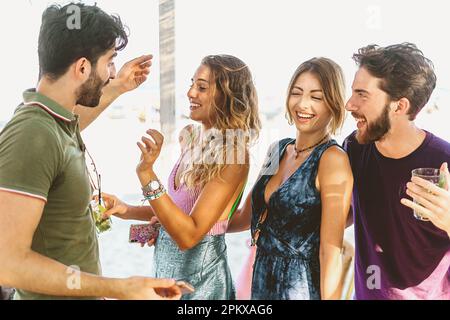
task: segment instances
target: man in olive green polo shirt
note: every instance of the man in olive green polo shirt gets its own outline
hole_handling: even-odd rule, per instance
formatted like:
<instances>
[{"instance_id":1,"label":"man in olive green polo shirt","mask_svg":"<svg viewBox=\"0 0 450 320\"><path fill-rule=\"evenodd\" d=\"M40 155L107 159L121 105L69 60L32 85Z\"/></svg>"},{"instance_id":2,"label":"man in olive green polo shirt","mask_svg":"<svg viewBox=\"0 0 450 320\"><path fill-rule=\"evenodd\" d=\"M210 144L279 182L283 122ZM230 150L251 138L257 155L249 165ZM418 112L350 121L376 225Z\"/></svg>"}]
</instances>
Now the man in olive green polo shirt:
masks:
<instances>
[{"instance_id":1,"label":"man in olive green polo shirt","mask_svg":"<svg viewBox=\"0 0 450 320\"><path fill-rule=\"evenodd\" d=\"M74 29L67 26L69 6L51 6L43 14L39 40L40 79L36 89L24 91L23 103L17 108L13 117L6 125L0 134L0 284L17 288L15 299L94 298L103 297L125 299L180 298L180 291L173 280L136 277L125 279L109 279L101 277L98 244L89 204L92 194L85 163L85 150L80 131L96 118L119 94L133 89L146 80L151 62L151 56L145 56L128 62L116 76L113 61L117 51L125 47L127 43L127 36L119 18L107 14L97 7L78 4L81 20L80 28Z\"/></svg>"}]
</instances>

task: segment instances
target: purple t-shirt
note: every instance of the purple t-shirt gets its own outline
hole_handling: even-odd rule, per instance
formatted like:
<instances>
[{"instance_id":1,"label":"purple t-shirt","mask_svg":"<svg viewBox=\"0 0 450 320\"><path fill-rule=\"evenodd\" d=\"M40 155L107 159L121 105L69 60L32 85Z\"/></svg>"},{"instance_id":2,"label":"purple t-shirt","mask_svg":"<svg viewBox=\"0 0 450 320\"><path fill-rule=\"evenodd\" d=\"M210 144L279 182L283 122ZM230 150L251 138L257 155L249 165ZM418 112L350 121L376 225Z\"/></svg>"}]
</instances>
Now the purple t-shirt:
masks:
<instances>
[{"instance_id":1,"label":"purple t-shirt","mask_svg":"<svg viewBox=\"0 0 450 320\"><path fill-rule=\"evenodd\" d=\"M410 181L412 169L423 167L439 168L444 161L450 163L450 144L428 132L424 141L414 152L400 159L387 158L378 151L374 143L363 145L358 143L353 132L344 142L344 148L348 153L354 177L353 198L352 202L355 233L355 299L450 299L450 239L447 233L434 226L431 222L420 221L414 218L412 210L399 202L402 197L410 198L406 193L406 183Z\"/></svg>"}]
</instances>

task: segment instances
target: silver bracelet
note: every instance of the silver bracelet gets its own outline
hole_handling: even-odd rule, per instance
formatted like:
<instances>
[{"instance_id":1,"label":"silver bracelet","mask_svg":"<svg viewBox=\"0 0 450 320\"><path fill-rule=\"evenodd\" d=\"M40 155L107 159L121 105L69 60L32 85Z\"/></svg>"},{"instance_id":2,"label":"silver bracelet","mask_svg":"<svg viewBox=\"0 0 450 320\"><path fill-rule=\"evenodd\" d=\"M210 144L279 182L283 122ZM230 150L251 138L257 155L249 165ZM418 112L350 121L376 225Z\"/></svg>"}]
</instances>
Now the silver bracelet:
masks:
<instances>
[{"instance_id":1,"label":"silver bracelet","mask_svg":"<svg viewBox=\"0 0 450 320\"><path fill-rule=\"evenodd\" d=\"M146 185L142 187L143 197L144 195L145 200L149 200L150 201L155 200L162 196L166 191L165 187L163 185L160 181L161 180L157 179L151 181Z\"/></svg>"}]
</instances>

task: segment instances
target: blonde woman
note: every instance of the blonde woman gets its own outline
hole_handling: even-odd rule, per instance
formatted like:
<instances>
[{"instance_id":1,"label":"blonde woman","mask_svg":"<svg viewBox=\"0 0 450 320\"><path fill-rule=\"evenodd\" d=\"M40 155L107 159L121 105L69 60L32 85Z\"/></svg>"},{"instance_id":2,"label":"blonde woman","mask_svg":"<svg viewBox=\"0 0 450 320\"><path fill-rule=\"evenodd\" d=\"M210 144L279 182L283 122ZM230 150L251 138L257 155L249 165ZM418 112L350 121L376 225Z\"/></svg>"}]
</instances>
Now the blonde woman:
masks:
<instances>
[{"instance_id":1,"label":"blonde woman","mask_svg":"<svg viewBox=\"0 0 450 320\"><path fill-rule=\"evenodd\" d=\"M147 130L152 139L144 136L138 145L142 153L137 169L138 176L143 187L144 195L149 201L150 206L142 207L134 207L124 204L114 196L104 195L109 209L105 215L117 214L122 218L128 219L149 220L155 215L162 225L155 245L154 268L157 277L169 277L187 281L195 287L195 293L184 295L182 299L235 299L235 292L227 260L226 246L224 235L227 229L229 219L238 203L247 178L249 169L248 156L248 146L257 137L260 127L257 106L257 97L251 74L247 65L238 58L228 55L212 55L204 58L194 75L192 85L187 94L190 102L190 118L201 125L185 127L180 136L181 154L169 177L167 192L152 168L160 153L163 142L163 136L155 130Z\"/></svg>"},{"instance_id":2,"label":"blonde woman","mask_svg":"<svg viewBox=\"0 0 450 320\"><path fill-rule=\"evenodd\" d=\"M352 173L347 155L331 137L342 125L345 113L344 104L344 81L341 68L331 60L326 58L314 58L301 64L295 72L289 85L286 105L288 122L296 126L296 139L286 138L276 142L269 149L267 161L257 181L244 204L243 208L239 210L230 224L228 232L237 232L251 228L253 245L257 244L252 283L252 299L339 299L341 290L340 278L342 269L340 253L342 248L346 218L349 211L353 181Z\"/></svg>"}]
</instances>

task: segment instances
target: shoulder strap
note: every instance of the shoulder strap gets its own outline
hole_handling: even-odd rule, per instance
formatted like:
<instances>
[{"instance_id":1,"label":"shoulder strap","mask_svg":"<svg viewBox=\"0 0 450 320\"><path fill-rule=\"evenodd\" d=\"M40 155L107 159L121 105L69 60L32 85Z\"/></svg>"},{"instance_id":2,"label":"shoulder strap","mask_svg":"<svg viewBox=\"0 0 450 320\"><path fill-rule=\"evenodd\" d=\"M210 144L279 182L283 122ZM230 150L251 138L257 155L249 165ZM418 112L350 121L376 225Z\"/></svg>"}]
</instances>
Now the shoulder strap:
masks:
<instances>
[{"instance_id":1,"label":"shoulder strap","mask_svg":"<svg viewBox=\"0 0 450 320\"><path fill-rule=\"evenodd\" d=\"M235 212L238 205L242 197L245 187L247 183L247 181L246 180L241 191L234 203L232 207L228 216L228 220L230 221Z\"/></svg>"}]
</instances>

